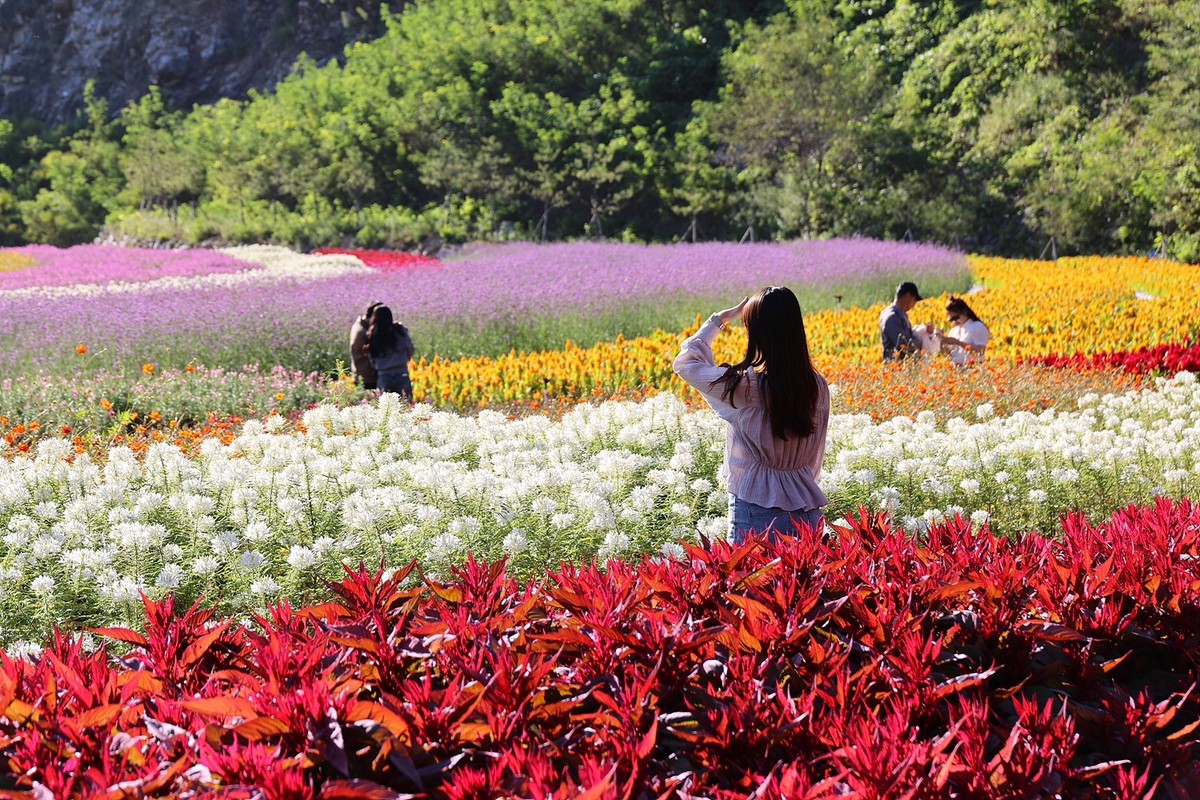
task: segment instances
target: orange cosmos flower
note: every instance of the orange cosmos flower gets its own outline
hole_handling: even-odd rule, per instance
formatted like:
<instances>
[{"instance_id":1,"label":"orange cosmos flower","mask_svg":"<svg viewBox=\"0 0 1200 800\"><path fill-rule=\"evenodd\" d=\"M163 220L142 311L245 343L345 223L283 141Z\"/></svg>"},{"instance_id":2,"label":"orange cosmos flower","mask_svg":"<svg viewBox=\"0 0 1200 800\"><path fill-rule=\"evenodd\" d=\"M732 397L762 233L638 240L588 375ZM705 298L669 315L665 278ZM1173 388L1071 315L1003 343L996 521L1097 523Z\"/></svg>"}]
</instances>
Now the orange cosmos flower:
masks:
<instances>
[{"instance_id":1,"label":"orange cosmos flower","mask_svg":"<svg viewBox=\"0 0 1200 800\"><path fill-rule=\"evenodd\" d=\"M154 370L154 365L148 362L147 362L142 365L142 372L148 375L153 374Z\"/></svg>"},{"instance_id":2,"label":"orange cosmos flower","mask_svg":"<svg viewBox=\"0 0 1200 800\"><path fill-rule=\"evenodd\" d=\"M87 346L83 344L78 344L74 351L78 354L85 354L87 351Z\"/></svg>"},{"instance_id":3,"label":"orange cosmos flower","mask_svg":"<svg viewBox=\"0 0 1200 800\"><path fill-rule=\"evenodd\" d=\"M111 402L106 399L101 399L100 404L101 408L105 410L111 410L112 406Z\"/></svg>"}]
</instances>

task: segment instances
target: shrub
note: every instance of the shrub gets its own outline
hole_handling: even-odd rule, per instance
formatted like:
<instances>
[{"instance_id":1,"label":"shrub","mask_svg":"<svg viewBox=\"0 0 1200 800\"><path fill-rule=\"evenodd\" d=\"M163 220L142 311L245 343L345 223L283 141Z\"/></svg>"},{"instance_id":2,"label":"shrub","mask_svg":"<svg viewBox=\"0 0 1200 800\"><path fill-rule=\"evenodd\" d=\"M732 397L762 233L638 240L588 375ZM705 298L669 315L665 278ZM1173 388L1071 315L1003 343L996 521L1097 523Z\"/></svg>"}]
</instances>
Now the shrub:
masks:
<instances>
[{"instance_id":1,"label":"shrub","mask_svg":"<svg viewBox=\"0 0 1200 800\"><path fill-rule=\"evenodd\" d=\"M866 511L832 537L808 531L791 541L685 546L666 558L562 568L524 587L506 575L504 564L469 561L447 581L358 568L332 587L333 601L298 610L281 603L246 627L195 606L181 613L170 599L145 603L145 631L96 629L129 650L120 660L61 632L32 660L0 657L2 771L19 785L61 798L89 796L118 784L148 798L219 786L231 797L253 785L266 797L396 797L400 791L438 798L536 797L897 798L1151 797L1156 786L1175 797L1194 796L1200 704L1194 697L1200 617L1200 507L1161 501L1117 512L1102 528L1071 517L1060 541L1032 534L1008 539L954 520L917 542Z\"/></svg>"}]
</instances>

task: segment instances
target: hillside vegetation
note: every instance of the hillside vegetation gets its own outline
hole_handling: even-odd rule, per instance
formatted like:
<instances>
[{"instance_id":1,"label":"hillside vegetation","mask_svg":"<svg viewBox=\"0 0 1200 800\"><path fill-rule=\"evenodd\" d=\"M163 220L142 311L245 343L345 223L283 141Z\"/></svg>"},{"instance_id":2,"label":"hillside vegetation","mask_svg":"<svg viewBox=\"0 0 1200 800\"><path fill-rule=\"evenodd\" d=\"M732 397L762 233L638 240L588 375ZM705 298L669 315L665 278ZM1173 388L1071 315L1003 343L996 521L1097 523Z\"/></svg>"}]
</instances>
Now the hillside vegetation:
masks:
<instances>
[{"instance_id":1,"label":"hillside vegetation","mask_svg":"<svg viewBox=\"0 0 1200 800\"><path fill-rule=\"evenodd\" d=\"M1122 253L1162 249L1177 259L1200 261L1200 0L844 0L572 0L429 0L387 17L383 37L348 47L344 59L321 66L304 59L273 91L186 110L168 109L156 88L117 114L91 93L76 124L50 130L31 120L0 121L0 234L5 242L71 243L91 239L105 226L113 235L176 241L282 241L301 247L340 243L408 248L476 238L600 236L643 241L680 239L693 222L699 238L739 239L751 224L759 238L852 235L937 241L983 252L1038 255L1053 235L1057 252Z\"/></svg>"}]
</instances>

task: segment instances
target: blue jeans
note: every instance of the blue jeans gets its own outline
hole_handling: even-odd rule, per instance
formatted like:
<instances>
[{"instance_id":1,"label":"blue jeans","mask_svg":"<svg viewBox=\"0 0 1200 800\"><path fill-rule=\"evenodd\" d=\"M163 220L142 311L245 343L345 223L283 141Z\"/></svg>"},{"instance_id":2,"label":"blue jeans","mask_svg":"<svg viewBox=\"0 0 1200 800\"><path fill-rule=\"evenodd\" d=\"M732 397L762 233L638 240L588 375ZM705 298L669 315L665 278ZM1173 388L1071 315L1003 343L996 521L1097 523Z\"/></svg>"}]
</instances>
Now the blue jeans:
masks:
<instances>
[{"instance_id":1,"label":"blue jeans","mask_svg":"<svg viewBox=\"0 0 1200 800\"><path fill-rule=\"evenodd\" d=\"M377 377L377 386L381 394L390 392L400 394L407 400L411 401L413 396L411 380L407 371L380 372Z\"/></svg>"},{"instance_id":2,"label":"blue jeans","mask_svg":"<svg viewBox=\"0 0 1200 800\"><path fill-rule=\"evenodd\" d=\"M821 508L790 511L775 507L767 508L736 498L733 494L729 494L729 539L735 544L740 545L750 536L766 532L768 540L775 543L777 534L792 536L797 535L799 526L804 524L817 531L824 530L824 518Z\"/></svg>"}]
</instances>

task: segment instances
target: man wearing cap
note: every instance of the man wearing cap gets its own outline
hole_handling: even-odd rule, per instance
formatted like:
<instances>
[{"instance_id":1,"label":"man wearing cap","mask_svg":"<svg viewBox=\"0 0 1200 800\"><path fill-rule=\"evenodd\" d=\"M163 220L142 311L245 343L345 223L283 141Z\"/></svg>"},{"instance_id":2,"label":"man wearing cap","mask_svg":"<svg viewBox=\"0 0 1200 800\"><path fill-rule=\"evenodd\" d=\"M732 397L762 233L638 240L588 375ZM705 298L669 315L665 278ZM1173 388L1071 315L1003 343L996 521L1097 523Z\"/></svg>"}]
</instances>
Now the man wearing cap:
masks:
<instances>
[{"instance_id":1,"label":"man wearing cap","mask_svg":"<svg viewBox=\"0 0 1200 800\"><path fill-rule=\"evenodd\" d=\"M906 281L899 284L896 290L894 302L881 312L879 323L884 361L899 360L922 350L922 345L918 335L910 324L907 314L921 298L916 285L912 282Z\"/></svg>"}]
</instances>

